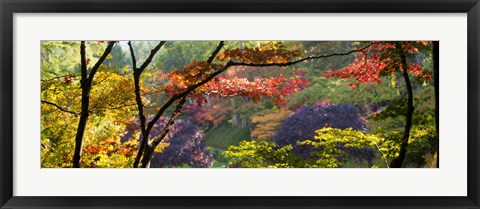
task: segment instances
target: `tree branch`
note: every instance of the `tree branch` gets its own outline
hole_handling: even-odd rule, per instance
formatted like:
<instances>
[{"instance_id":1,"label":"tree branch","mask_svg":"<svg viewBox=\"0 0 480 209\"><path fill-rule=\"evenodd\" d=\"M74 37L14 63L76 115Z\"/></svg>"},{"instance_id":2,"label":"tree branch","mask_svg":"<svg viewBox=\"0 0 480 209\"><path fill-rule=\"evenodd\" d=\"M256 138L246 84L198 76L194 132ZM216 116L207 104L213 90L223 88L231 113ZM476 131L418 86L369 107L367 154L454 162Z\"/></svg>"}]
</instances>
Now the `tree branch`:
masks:
<instances>
[{"instance_id":1,"label":"tree branch","mask_svg":"<svg viewBox=\"0 0 480 209\"><path fill-rule=\"evenodd\" d=\"M259 67L278 66L283 67L292 65L309 60L339 56L343 56L358 52L362 52L366 49L375 44L376 43L370 43L370 44L362 48L350 51L343 53L337 53L322 55L313 55L294 61L287 62L281 63L244 63L242 62L238 63L234 62L230 65L232 66L248 66Z\"/></svg>"},{"instance_id":2,"label":"tree branch","mask_svg":"<svg viewBox=\"0 0 480 209\"><path fill-rule=\"evenodd\" d=\"M86 54L86 50L85 41L81 41L80 51L81 59L81 87L83 88L85 84L85 81L88 79L87 74L87 67Z\"/></svg>"},{"instance_id":3,"label":"tree branch","mask_svg":"<svg viewBox=\"0 0 480 209\"><path fill-rule=\"evenodd\" d=\"M292 65L308 60L324 58L332 57L337 56L343 56L351 54L357 52L362 52L366 49L376 43L370 43L370 44L364 47L359 49L353 50L343 53L336 53L324 55L314 55L307 57L294 61L282 63L268 63L270 64L264 63L257 64L253 63L237 63L230 60L222 69L211 74L204 80L192 86L185 91L183 93L179 94L177 98L183 97L185 95L190 93L197 88L203 85L211 80L215 77L227 70L229 67L236 66L254 66L258 67L279 66L288 66Z\"/></svg>"},{"instance_id":4,"label":"tree branch","mask_svg":"<svg viewBox=\"0 0 480 209\"><path fill-rule=\"evenodd\" d=\"M217 47L208 59L207 62L208 63L212 63L215 58L220 51L221 49L224 45L224 41L220 41L218 46Z\"/></svg>"},{"instance_id":5,"label":"tree branch","mask_svg":"<svg viewBox=\"0 0 480 209\"><path fill-rule=\"evenodd\" d=\"M149 149L154 149L163 139L169 131L169 130L180 113L180 111L186 101L187 96L196 89L210 81L217 76L225 71L230 67L235 66L255 66L259 67L274 66L287 66L296 64L307 60L324 58L336 56L343 56L357 52L362 51L374 44L370 43L368 46L358 49L343 53L337 53L325 55L314 55L300 59L296 61L287 62L283 63L259 64L253 63L236 63L231 60L227 62L225 66L222 69L212 73L203 80L191 86L181 93L176 94L171 97L160 109L156 114L153 119L149 122L146 128L146 133L148 133L164 112L177 100L181 98L172 115L163 130L161 134L157 136L152 139L151 143L148 143ZM222 40L217 47L207 61L207 62L211 64L220 51L224 44ZM147 163L151 159L142 159L142 166Z\"/></svg>"},{"instance_id":6,"label":"tree branch","mask_svg":"<svg viewBox=\"0 0 480 209\"><path fill-rule=\"evenodd\" d=\"M220 73L215 72L208 77L206 78L209 80L200 85L195 85L189 88L184 92L178 95L173 95L160 109L154 117L148 124L146 129L148 133L161 116L176 100L185 96L192 92L195 89L212 79L217 75L226 70L227 69L223 69ZM210 57L208 58L207 63L211 64L220 51L221 49L224 45L224 41L220 41L218 46L216 48L212 53ZM194 86L198 86L194 88L193 89Z\"/></svg>"},{"instance_id":7,"label":"tree branch","mask_svg":"<svg viewBox=\"0 0 480 209\"><path fill-rule=\"evenodd\" d=\"M151 52L149 56L140 67L138 70L140 75L143 71L150 63L153 59L154 55L159 51L166 42L167 41L161 41L155 48L151 50Z\"/></svg>"},{"instance_id":8,"label":"tree branch","mask_svg":"<svg viewBox=\"0 0 480 209\"><path fill-rule=\"evenodd\" d=\"M134 162L134 167L138 167L143 151L148 141L148 137L149 133L146 128L146 118L144 112L144 107L141 95L140 88L140 76L145 69L151 62L154 56L162 47L167 41L162 41L153 49L148 57L141 66L139 69L136 65L136 60L133 48L130 40L128 43L131 55L134 73L133 74L134 78L135 96L137 107L139 113L139 117L142 137L140 147Z\"/></svg>"},{"instance_id":9,"label":"tree branch","mask_svg":"<svg viewBox=\"0 0 480 209\"><path fill-rule=\"evenodd\" d=\"M166 42L167 41L161 41L155 48L151 50L151 52L149 56L145 61L140 68L136 69L136 60L133 48L130 41L128 43L130 49L132 60L132 61L134 68L134 75L135 91L136 101L138 108L140 118L141 128L142 134L145 134L146 127L145 126L146 121L143 108L143 104L141 96L140 87L140 76L143 71L150 63L153 59L154 55L159 51Z\"/></svg>"},{"instance_id":10,"label":"tree branch","mask_svg":"<svg viewBox=\"0 0 480 209\"><path fill-rule=\"evenodd\" d=\"M163 140L170 130L171 127L173 126L174 122L178 117L181 113L181 108L182 110L183 106L187 100L187 96L189 95L184 95L186 96L183 96L177 105L169 120L163 129L161 134L154 137L149 145L149 146L154 148Z\"/></svg>"},{"instance_id":11,"label":"tree branch","mask_svg":"<svg viewBox=\"0 0 480 209\"><path fill-rule=\"evenodd\" d=\"M134 51L133 47L130 40L129 42L128 40L128 44L131 56L132 62L132 67L135 72L137 68L136 64L136 60Z\"/></svg>"},{"instance_id":12,"label":"tree branch","mask_svg":"<svg viewBox=\"0 0 480 209\"><path fill-rule=\"evenodd\" d=\"M41 104L42 103L46 104L51 105L64 112L76 115L79 115L79 113L72 111L71 111L56 104L55 103L44 100L41 100Z\"/></svg>"},{"instance_id":13,"label":"tree branch","mask_svg":"<svg viewBox=\"0 0 480 209\"><path fill-rule=\"evenodd\" d=\"M64 75L52 77L48 79L41 79L41 82L47 82L60 79L64 79L67 76L72 76L76 77L81 75L78 74L66 74L68 75Z\"/></svg>"},{"instance_id":14,"label":"tree branch","mask_svg":"<svg viewBox=\"0 0 480 209\"><path fill-rule=\"evenodd\" d=\"M89 76L89 77L90 83L92 79L93 81L93 77L96 73L103 62L111 51L113 47L116 42L115 41L111 41L109 42L107 47L99 59L91 70Z\"/></svg>"},{"instance_id":15,"label":"tree branch","mask_svg":"<svg viewBox=\"0 0 480 209\"><path fill-rule=\"evenodd\" d=\"M325 58L337 56L343 56L351 54L357 52L361 52L375 44L376 43L371 43L364 47L359 49L353 50L343 53L336 53L324 55L314 55L307 57L294 61L282 63L273 63L269 64L263 63L264 64L244 63L236 63L230 60L222 69L215 72L211 74L203 80L197 84L193 85L183 92L175 95L170 98L165 104L157 113L152 121L146 126L148 131L160 117L163 113L174 101L187 95L199 87L205 84L210 81L217 76L225 71L229 68L233 66L254 66L258 67L277 66L287 66L296 64L307 60ZM218 46L214 53L218 53L219 51ZM223 43L220 43L219 46L222 45L223 47Z\"/></svg>"}]
</instances>

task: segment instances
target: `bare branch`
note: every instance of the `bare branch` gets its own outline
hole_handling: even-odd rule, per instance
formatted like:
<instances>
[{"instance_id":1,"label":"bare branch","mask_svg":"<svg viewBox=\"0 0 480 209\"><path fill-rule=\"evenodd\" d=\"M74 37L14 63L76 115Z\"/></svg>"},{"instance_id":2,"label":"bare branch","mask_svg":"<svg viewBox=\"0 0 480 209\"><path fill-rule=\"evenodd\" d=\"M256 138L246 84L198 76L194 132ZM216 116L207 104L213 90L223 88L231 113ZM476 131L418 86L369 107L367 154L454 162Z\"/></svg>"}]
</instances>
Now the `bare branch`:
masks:
<instances>
[{"instance_id":1,"label":"bare branch","mask_svg":"<svg viewBox=\"0 0 480 209\"><path fill-rule=\"evenodd\" d=\"M236 63L232 61L227 62L227 63L222 69L215 72L211 74L203 80L196 84L191 86L183 92L175 95L170 98L162 107L157 113L152 121L148 124L147 129L151 128L169 106L176 100L185 96L189 94L196 89L210 81L217 76L225 71L229 68L233 66L255 66L259 67L276 66L287 66L296 64L307 60L325 58L336 56L343 56L351 54L357 52L361 52L369 47L375 43L372 43L360 49L353 50L343 53L336 53L324 55L315 55L303 58L295 61L282 63L261 64L243 63ZM220 43L219 46L224 44ZM219 50L217 46L218 51L217 54Z\"/></svg>"},{"instance_id":2,"label":"bare branch","mask_svg":"<svg viewBox=\"0 0 480 209\"><path fill-rule=\"evenodd\" d=\"M166 42L167 41L161 41L155 48L151 50L151 52L149 56L140 67L138 70L140 75L143 71L150 63L153 59L154 55L159 51Z\"/></svg>"},{"instance_id":3,"label":"bare branch","mask_svg":"<svg viewBox=\"0 0 480 209\"><path fill-rule=\"evenodd\" d=\"M220 51L221 49L224 45L224 41L220 41L218 46L217 47L208 59L207 62L208 63L212 63L215 58Z\"/></svg>"},{"instance_id":4,"label":"bare branch","mask_svg":"<svg viewBox=\"0 0 480 209\"><path fill-rule=\"evenodd\" d=\"M264 63L257 64L251 63L236 63L232 61L229 61L222 69L211 74L205 79L202 81L190 87L186 90L178 95L177 99L178 98L182 97L190 93L194 90L210 81L217 76L225 71L230 67L235 66L254 66L258 67L277 66L287 66L292 65L308 60L324 58L332 57L337 56L343 56L351 54L357 52L362 52L369 47L375 43L372 43L360 49L353 50L343 53L336 53L324 55L314 55L307 57L294 61L282 63L268 63L270 64Z\"/></svg>"},{"instance_id":5,"label":"bare branch","mask_svg":"<svg viewBox=\"0 0 480 209\"><path fill-rule=\"evenodd\" d=\"M181 108L182 110L183 106L187 100L187 96L189 95L185 95L185 96L181 98L176 107L169 120L163 129L161 134L154 137L152 140L151 144L149 144L149 146L154 148L163 140L170 130L173 125L175 121L181 113Z\"/></svg>"},{"instance_id":6,"label":"bare branch","mask_svg":"<svg viewBox=\"0 0 480 209\"><path fill-rule=\"evenodd\" d=\"M110 105L104 106L99 106L91 109L90 111L93 112L97 112L101 111L112 110L124 108L135 106L137 104L127 104L115 106L108 104Z\"/></svg>"},{"instance_id":7,"label":"bare branch","mask_svg":"<svg viewBox=\"0 0 480 209\"><path fill-rule=\"evenodd\" d=\"M146 131L149 132L154 125L163 114L166 110L171 105L178 99L178 96L176 95L174 95L162 106L154 117L148 124L146 128Z\"/></svg>"},{"instance_id":8,"label":"bare branch","mask_svg":"<svg viewBox=\"0 0 480 209\"><path fill-rule=\"evenodd\" d=\"M87 74L87 65L86 54L86 50L85 41L81 41L80 51L81 59L81 83L82 89L85 84L85 81L88 79Z\"/></svg>"},{"instance_id":9,"label":"bare branch","mask_svg":"<svg viewBox=\"0 0 480 209\"><path fill-rule=\"evenodd\" d=\"M294 61L282 63L263 64L249 63L236 63L231 60L227 62L223 68L212 73L203 80L191 86L184 91L180 93L173 95L159 110L151 121L147 125L145 133L149 133L150 130L163 114L176 100L181 99L177 105L173 113L164 129L161 134L157 136L152 139L151 143L146 142L150 148L155 148L163 139L169 131L174 122L180 113L181 108L182 109L188 95L196 89L210 81L217 76L225 71L230 67L235 66L255 66L259 67L274 66L287 66L292 65L308 60L324 58L336 56L342 56L362 51L371 46L371 44L363 48L343 53L337 53L325 55L314 55L307 57ZM220 51L224 44L222 40L209 58L207 62L211 64ZM149 162L150 159L142 159L142 165L145 162Z\"/></svg>"},{"instance_id":10,"label":"bare branch","mask_svg":"<svg viewBox=\"0 0 480 209\"><path fill-rule=\"evenodd\" d=\"M137 68L136 63L136 60L133 47L130 40L129 42L128 40L128 44L130 51L132 61L132 65L134 72Z\"/></svg>"},{"instance_id":11,"label":"bare branch","mask_svg":"<svg viewBox=\"0 0 480 209\"><path fill-rule=\"evenodd\" d=\"M148 133L149 130L150 131L153 126L168 108L171 105L178 99L183 97L187 95L193 91L195 89L202 85L207 82L205 82L203 82L203 84L199 85L194 88L192 87L188 89L184 92L178 95L175 95L170 98L160 109L154 117L148 124L146 129ZM211 64L220 51L221 49L224 45L224 41L220 41L218 46L216 48L212 53L207 62ZM208 79L207 83L210 80L217 75L221 73L222 72L219 73L216 72L206 78ZM223 72L224 70L221 71Z\"/></svg>"},{"instance_id":12,"label":"bare branch","mask_svg":"<svg viewBox=\"0 0 480 209\"><path fill-rule=\"evenodd\" d=\"M314 55L310 56L294 61L287 62L281 63L246 63L242 62L238 63L234 62L230 65L233 66L248 66L259 67L278 66L283 67L292 65L309 60L339 56L343 56L358 52L362 52L366 49L375 44L376 43L370 43L370 44L362 48L350 51L343 53L337 53L322 55Z\"/></svg>"},{"instance_id":13,"label":"bare branch","mask_svg":"<svg viewBox=\"0 0 480 209\"><path fill-rule=\"evenodd\" d=\"M141 156L148 141L148 135L150 128L147 132L146 123L146 118L144 112L144 107L141 95L140 88L140 76L145 69L151 62L156 53L159 51L166 42L167 41L161 41L155 48L151 50L151 52L149 56L139 68L136 67L136 60L134 52L133 47L130 41L128 43L130 50L131 54L134 73L134 78L135 96L139 117L140 122L141 132L143 138L140 143L140 147L134 162L134 167L138 167L139 162Z\"/></svg>"},{"instance_id":14,"label":"bare branch","mask_svg":"<svg viewBox=\"0 0 480 209\"><path fill-rule=\"evenodd\" d=\"M64 75L52 77L48 79L41 79L41 82L47 82L55 80L63 79L67 76L75 76L73 77L82 76L78 74L66 74L68 75Z\"/></svg>"},{"instance_id":15,"label":"bare branch","mask_svg":"<svg viewBox=\"0 0 480 209\"><path fill-rule=\"evenodd\" d=\"M98 70L101 65L111 51L113 47L116 42L115 41L111 41L109 42L107 47L99 59L96 63L91 70L89 75L89 79L90 81L93 80L93 77Z\"/></svg>"},{"instance_id":16,"label":"bare branch","mask_svg":"<svg viewBox=\"0 0 480 209\"><path fill-rule=\"evenodd\" d=\"M69 110L60 106L59 105L52 102L47 101L45 100L41 100L41 103L51 105L64 112L76 115L79 115L79 113L72 111Z\"/></svg>"}]
</instances>

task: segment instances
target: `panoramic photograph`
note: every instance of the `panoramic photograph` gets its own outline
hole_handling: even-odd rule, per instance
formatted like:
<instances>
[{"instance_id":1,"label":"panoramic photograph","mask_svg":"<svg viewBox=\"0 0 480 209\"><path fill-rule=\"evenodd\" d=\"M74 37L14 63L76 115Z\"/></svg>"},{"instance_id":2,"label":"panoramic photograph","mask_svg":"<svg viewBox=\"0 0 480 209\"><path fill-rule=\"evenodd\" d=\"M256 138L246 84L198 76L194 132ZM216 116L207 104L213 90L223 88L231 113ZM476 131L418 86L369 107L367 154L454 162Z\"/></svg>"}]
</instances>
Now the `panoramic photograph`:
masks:
<instances>
[{"instance_id":1,"label":"panoramic photograph","mask_svg":"<svg viewBox=\"0 0 480 209\"><path fill-rule=\"evenodd\" d=\"M439 42L426 40L412 41L296 41L292 40L204 41L133 41L80 40L76 41L41 41L41 102L40 135L41 168L439 168L438 59Z\"/></svg>"}]
</instances>

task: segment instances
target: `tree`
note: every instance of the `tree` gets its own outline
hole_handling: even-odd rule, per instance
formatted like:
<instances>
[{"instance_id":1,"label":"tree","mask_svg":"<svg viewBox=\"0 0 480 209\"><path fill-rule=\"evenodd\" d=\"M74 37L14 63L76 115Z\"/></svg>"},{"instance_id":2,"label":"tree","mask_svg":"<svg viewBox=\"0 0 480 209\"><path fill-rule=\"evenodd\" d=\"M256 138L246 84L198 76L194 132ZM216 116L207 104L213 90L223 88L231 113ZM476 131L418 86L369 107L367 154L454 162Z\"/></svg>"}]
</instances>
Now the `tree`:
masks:
<instances>
[{"instance_id":1,"label":"tree","mask_svg":"<svg viewBox=\"0 0 480 209\"><path fill-rule=\"evenodd\" d=\"M264 140L259 141L243 141L237 146L231 146L226 150L223 153L227 159L228 165L230 167L257 168L286 168L291 167L295 168L304 167L310 164L304 162L298 157L289 153L293 147L291 145L279 146L275 142Z\"/></svg>"},{"instance_id":2,"label":"tree","mask_svg":"<svg viewBox=\"0 0 480 209\"><path fill-rule=\"evenodd\" d=\"M328 127L342 129L351 128L365 132L366 128L365 121L360 118L357 109L353 105L345 104L341 104L337 105L333 104L326 104L328 105L305 106L287 117L285 119L280 125L276 133L273 137L273 141L280 146L292 145L292 153L298 156L300 156L306 159L312 156L309 154L315 150L312 146L299 146L297 143L314 137L316 131L324 127ZM360 158L369 154L368 149L363 152L358 153ZM353 152L356 150L350 150Z\"/></svg>"},{"instance_id":3,"label":"tree","mask_svg":"<svg viewBox=\"0 0 480 209\"><path fill-rule=\"evenodd\" d=\"M202 103L205 99L206 95L221 97L242 96L249 97L258 102L263 97L273 97L276 104L281 104L286 102L285 96L302 88L304 82L300 79L286 79L282 76L269 78L260 78L253 81L238 78L228 79L219 75L230 68L239 66L262 67L276 66L283 67L292 65L310 60L336 56L343 56L364 50L365 48L358 49L343 53L336 53L324 55L313 55L303 58L299 58L302 54L300 50L289 50L279 42L275 42L251 48L247 47L231 49L223 49L225 43L221 40L218 45L210 55L206 61L198 61L194 60L187 64L181 69L174 69L164 76L167 81L159 89L169 98L158 110L151 121L147 122L144 118L142 100L140 93L140 87L136 83L136 98L141 125L142 136L140 148L135 162L134 167L149 167L155 149L163 140L180 114L183 107L188 97L194 98L197 102ZM160 42L151 52L149 56L141 66L137 68L136 63L136 59L133 47L131 43L129 44L134 72L135 83L141 82L139 78L143 71L149 64L155 55L166 42ZM161 134L149 139L149 133L152 127L170 107L172 112Z\"/></svg>"},{"instance_id":4,"label":"tree","mask_svg":"<svg viewBox=\"0 0 480 209\"><path fill-rule=\"evenodd\" d=\"M155 153L152 159L152 167L167 167L165 166L179 167L185 165L196 168L204 168L212 166L212 156L206 146L203 133L197 126L186 120L177 119L167 137L161 142L169 145L160 152ZM167 120L159 120L166 124Z\"/></svg>"},{"instance_id":5,"label":"tree","mask_svg":"<svg viewBox=\"0 0 480 209\"><path fill-rule=\"evenodd\" d=\"M81 110L77 113L59 105L46 100L42 100L42 104L54 106L59 110L79 115L80 117L77 128L75 139L75 150L73 156L73 167L80 167L80 160L84 135L91 107L89 107L90 101L90 93L95 75L111 51L115 43L116 42L108 42L104 52L97 57L95 52L103 45L103 41L96 44L88 44L91 49L87 49L85 41L81 41L79 49L80 55L80 69L79 69L81 78L79 83L81 87ZM71 50L71 46L77 46L77 44L73 42L42 42L42 73L42 82L47 81L64 80L66 84L70 84L77 75L70 73L72 69L78 73L76 65L72 64L78 61L76 58L72 58L73 53L78 52L75 50ZM89 69L88 65L95 60L96 60L95 64ZM88 51L91 56L86 56ZM65 74L66 70L70 74Z\"/></svg>"},{"instance_id":6,"label":"tree","mask_svg":"<svg viewBox=\"0 0 480 209\"><path fill-rule=\"evenodd\" d=\"M338 167L343 164L339 161L339 157L347 154L346 149L338 149L339 145L346 148L365 149L378 151L381 155L381 157L387 168L390 157L395 156L395 152L392 152L392 145L387 142L381 137L370 134L366 134L360 131L354 130L351 128L342 129L330 128L323 128L316 131L316 135L312 138L298 143L300 145L308 145L320 149L316 149L310 154L315 157L315 164L324 167Z\"/></svg>"},{"instance_id":7,"label":"tree","mask_svg":"<svg viewBox=\"0 0 480 209\"><path fill-rule=\"evenodd\" d=\"M210 166L212 162L212 157L205 144L203 132L199 127L187 120L178 119L172 126L170 131L162 142L155 150L150 167L180 167L184 165L200 168ZM138 120L133 120L136 122L128 124L126 130L121 139L122 142L134 141L137 142L135 132L140 129ZM161 133L168 120L167 118L161 117L151 129L149 138L152 138ZM147 118L151 120L153 116ZM143 138L141 135L139 138Z\"/></svg>"},{"instance_id":8,"label":"tree","mask_svg":"<svg viewBox=\"0 0 480 209\"><path fill-rule=\"evenodd\" d=\"M433 76L435 88L435 126L437 139L436 140L436 144L438 152L437 153L437 158L436 165L438 169L439 167L439 148L438 150L439 144L439 41L433 41L432 50L433 54L432 52L433 68Z\"/></svg>"},{"instance_id":9,"label":"tree","mask_svg":"<svg viewBox=\"0 0 480 209\"><path fill-rule=\"evenodd\" d=\"M342 69L334 71L327 71L323 73L328 77L347 78L354 77L356 82L349 85L354 89L361 83L374 82L381 84L380 76L388 75L396 72L400 72L404 80L407 93L407 111L405 115L406 120L401 145L399 156L391 162L391 167L398 168L402 166L406 154L410 132L412 125L412 120L414 111L413 100L413 92L412 83L409 76L409 72L415 75L427 80L431 79L431 72L423 71L419 63L407 61L407 59L422 49L429 49L429 42L425 41L409 42L371 42L369 47L362 53L360 53L350 65Z\"/></svg>"},{"instance_id":10,"label":"tree","mask_svg":"<svg viewBox=\"0 0 480 209\"><path fill-rule=\"evenodd\" d=\"M293 148L293 144L288 144L284 146L279 145L271 141L243 141L237 146L231 146L223 153L227 158L229 167L264 168L326 168L351 167L345 163L348 159L357 158L349 153L352 150L370 150L374 152L375 160L368 167L389 167L390 162L399 155L400 147L400 141L396 140L403 134L399 132L394 132L374 134L370 134L350 128L340 129L325 127L315 131L315 135L312 138L296 142L296 146L306 146L313 147L312 151L308 152L306 156L300 156L292 152ZM409 141L411 149L408 151L415 152L423 152L434 132L431 129L426 130L418 128L413 129ZM432 165L425 164L426 167L432 167Z\"/></svg>"},{"instance_id":11,"label":"tree","mask_svg":"<svg viewBox=\"0 0 480 209\"><path fill-rule=\"evenodd\" d=\"M416 167L423 166L428 163L425 159L426 155L435 156L438 160L438 138L435 129L435 111L436 113L434 87L428 85L415 91L414 102L415 113L412 118L412 129L410 135L408 148L403 165L406 167L411 166ZM398 144L400 149L403 127L405 122L403 120L408 109L407 106L407 98L406 95L393 101L381 111L378 112L368 117L370 133L382 135Z\"/></svg>"},{"instance_id":12,"label":"tree","mask_svg":"<svg viewBox=\"0 0 480 209\"><path fill-rule=\"evenodd\" d=\"M326 127L315 131L314 137L299 141L294 144L287 144L283 146L271 141L242 141L239 146L230 146L224 153L228 160L228 166L233 167L260 168L331 168L342 167L346 157L351 157L348 152L353 149L360 150L377 150L382 159L381 163L388 168L388 159L395 155L394 143L376 135L366 134L360 131L354 130L352 128L340 129ZM294 146L303 146L314 147L309 152L301 153L292 152ZM382 165L372 165L378 167ZM343 147L344 149L338 148Z\"/></svg>"},{"instance_id":13,"label":"tree","mask_svg":"<svg viewBox=\"0 0 480 209\"><path fill-rule=\"evenodd\" d=\"M262 139L268 139L272 138L275 134L282 121L289 115L293 112L285 108L283 108L276 111L252 117L252 121L255 125L256 126L252 133L253 138L261 140Z\"/></svg>"},{"instance_id":14,"label":"tree","mask_svg":"<svg viewBox=\"0 0 480 209\"><path fill-rule=\"evenodd\" d=\"M120 130L124 128L123 118L131 118L135 113L135 102L133 92L134 89L132 79L112 72L109 72L102 66L99 72L95 75L90 92L89 122L86 126L86 131L84 135L84 142L82 148L82 156L81 167L126 167L128 159L123 157L121 152L88 152L89 147L96 147L100 150L104 148L124 145L120 143L119 139L115 137L121 134ZM80 80L79 76L69 75L42 80L41 86L41 102L42 163L42 167L72 167L73 163L72 157L75 144L74 140L75 136L81 108L80 102L81 98ZM97 157L101 157L102 161L94 162Z\"/></svg>"},{"instance_id":15,"label":"tree","mask_svg":"<svg viewBox=\"0 0 480 209\"><path fill-rule=\"evenodd\" d=\"M85 41L81 41L80 47L81 65L81 78L80 82L82 91L81 104L81 108L80 117L76 134L75 141L75 149L73 157L73 168L79 168L80 166L83 138L89 115L90 93L91 88L94 77L103 62L111 51L115 43L112 41L108 42L108 44L105 50L93 67L89 71L88 68L89 60L87 59Z\"/></svg>"}]
</instances>

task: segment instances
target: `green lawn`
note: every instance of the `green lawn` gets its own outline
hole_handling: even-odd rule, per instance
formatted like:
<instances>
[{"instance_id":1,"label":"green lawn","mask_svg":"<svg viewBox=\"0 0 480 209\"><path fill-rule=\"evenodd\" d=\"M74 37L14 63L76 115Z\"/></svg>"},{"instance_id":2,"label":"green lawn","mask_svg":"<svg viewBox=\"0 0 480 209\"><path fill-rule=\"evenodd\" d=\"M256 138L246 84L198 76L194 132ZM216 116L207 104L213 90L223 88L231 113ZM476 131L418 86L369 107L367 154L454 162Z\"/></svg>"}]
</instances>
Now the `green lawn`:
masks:
<instances>
[{"instance_id":1,"label":"green lawn","mask_svg":"<svg viewBox=\"0 0 480 209\"><path fill-rule=\"evenodd\" d=\"M207 146L209 146L217 149L224 150L232 145L238 145L240 141L245 140L251 140L250 133L250 127L240 128L233 128L229 125L225 125L223 126L216 127L209 130L205 133L205 138Z\"/></svg>"}]
</instances>

